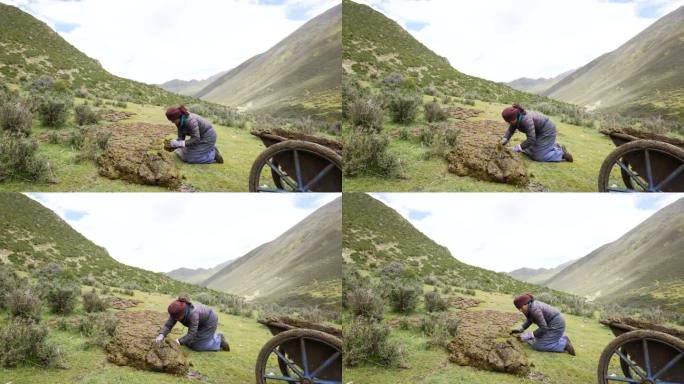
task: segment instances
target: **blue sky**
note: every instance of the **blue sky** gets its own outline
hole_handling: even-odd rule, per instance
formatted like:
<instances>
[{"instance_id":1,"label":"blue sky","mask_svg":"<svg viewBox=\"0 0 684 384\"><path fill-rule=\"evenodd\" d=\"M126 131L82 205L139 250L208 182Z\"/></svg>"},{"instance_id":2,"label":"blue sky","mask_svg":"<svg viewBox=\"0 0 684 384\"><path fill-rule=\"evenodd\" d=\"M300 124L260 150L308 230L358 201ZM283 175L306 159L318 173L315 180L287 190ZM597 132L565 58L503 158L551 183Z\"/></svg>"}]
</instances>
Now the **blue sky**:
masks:
<instances>
[{"instance_id":1,"label":"blue sky","mask_svg":"<svg viewBox=\"0 0 684 384\"><path fill-rule=\"evenodd\" d=\"M438 54L447 58L453 67L464 73L500 82L507 82L522 77L554 77L569 70L581 67L601 55L616 49L664 15L684 5L684 0L485 0L356 0L371 6L396 21L416 38Z\"/></svg>"},{"instance_id":2,"label":"blue sky","mask_svg":"<svg viewBox=\"0 0 684 384\"><path fill-rule=\"evenodd\" d=\"M584 256L606 243L614 241L659 210L680 198L684 198L684 194L638 194L630 195L574 193L530 194L508 193L431 193L427 199L425 194L413 193L378 193L373 196L397 211L421 231L438 243L448 247L454 257L469 264L500 272L508 272L522 267L537 268L549 268Z\"/></svg>"},{"instance_id":3,"label":"blue sky","mask_svg":"<svg viewBox=\"0 0 684 384\"><path fill-rule=\"evenodd\" d=\"M186 80L207 78L219 72L233 68L255 55L267 50L312 18L334 6L340 4L340 0L195 0L191 2L183 0L87 0L71 1L49 0L0 0L4 3L17 6L49 25L70 43L89 56L100 61L104 68L116 75L143 82L157 84L177 78Z\"/></svg>"},{"instance_id":4,"label":"blue sky","mask_svg":"<svg viewBox=\"0 0 684 384\"><path fill-rule=\"evenodd\" d=\"M187 194L167 193L144 194L132 193L32 193L28 195L53 211L83 235L95 243L106 248L112 257L122 263L158 272L166 272L180 267L197 268L207 268L241 256L258 246L274 239L320 207L337 198L340 194L285 194L273 195L237 193L222 194L218 193Z\"/></svg>"}]
</instances>

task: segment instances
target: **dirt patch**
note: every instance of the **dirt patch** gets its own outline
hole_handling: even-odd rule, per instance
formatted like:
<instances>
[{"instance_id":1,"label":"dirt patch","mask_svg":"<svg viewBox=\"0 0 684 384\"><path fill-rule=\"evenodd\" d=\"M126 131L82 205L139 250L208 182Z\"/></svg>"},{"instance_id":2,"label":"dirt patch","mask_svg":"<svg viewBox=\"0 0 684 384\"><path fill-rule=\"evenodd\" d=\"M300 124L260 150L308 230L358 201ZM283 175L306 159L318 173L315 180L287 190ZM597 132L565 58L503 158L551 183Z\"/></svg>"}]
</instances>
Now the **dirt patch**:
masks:
<instances>
[{"instance_id":1,"label":"dirt patch","mask_svg":"<svg viewBox=\"0 0 684 384\"><path fill-rule=\"evenodd\" d=\"M449 298L449 305L455 307L459 309L466 309L478 306L479 304L483 302L482 300L466 298L458 296L457 297Z\"/></svg>"},{"instance_id":2,"label":"dirt patch","mask_svg":"<svg viewBox=\"0 0 684 384\"><path fill-rule=\"evenodd\" d=\"M465 120L471 118L479 116L483 111L481 110L468 108L458 107L452 107L447 110L447 115L450 117L461 120Z\"/></svg>"},{"instance_id":3,"label":"dirt patch","mask_svg":"<svg viewBox=\"0 0 684 384\"><path fill-rule=\"evenodd\" d=\"M169 338L162 343L156 343L155 339L161 326L167 320L167 314L155 311L146 310L130 312L118 312L117 317L119 321L114 336L105 348L108 361L119 366L129 366L144 370L169 373L177 375L187 375L189 371L189 362L178 344Z\"/></svg>"},{"instance_id":4,"label":"dirt patch","mask_svg":"<svg viewBox=\"0 0 684 384\"><path fill-rule=\"evenodd\" d=\"M471 176L480 180L525 186L529 185L529 177L522 158L504 146L500 145L500 141L507 127L504 123L487 120L474 122L470 121L458 121L455 126L459 129L459 133L456 146L447 156L449 171L459 176Z\"/></svg>"},{"instance_id":5,"label":"dirt patch","mask_svg":"<svg viewBox=\"0 0 684 384\"><path fill-rule=\"evenodd\" d=\"M304 328L316 330L324 332L342 339L342 329L328 325L310 322L300 319L288 317L273 317L271 318L259 319L258 322L265 325L288 329L300 328Z\"/></svg>"},{"instance_id":6,"label":"dirt patch","mask_svg":"<svg viewBox=\"0 0 684 384\"><path fill-rule=\"evenodd\" d=\"M134 112L118 111L108 110L100 112L100 115L103 120L110 122L117 122L123 120L128 119L136 115Z\"/></svg>"},{"instance_id":7,"label":"dirt patch","mask_svg":"<svg viewBox=\"0 0 684 384\"><path fill-rule=\"evenodd\" d=\"M457 335L448 346L450 353L449 360L459 365L471 366L486 370L521 375L528 375L530 371L530 363L518 340L509 335L510 328L523 320L519 314L489 310L481 311L464 311L457 314L460 321Z\"/></svg>"},{"instance_id":8,"label":"dirt patch","mask_svg":"<svg viewBox=\"0 0 684 384\"><path fill-rule=\"evenodd\" d=\"M669 136L635 129L631 128L622 128L618 129L604 129L599 132L609 136L613 135L627 139L633 140L637 139L652 140L664 142L680 147L684 147L684 140Z\"/></svg>"},{"instance_id":9,"label":"dirt patch","mask_svg":"<svg viewBox=\"0 0 684 384\"><path fill-rule=\"evenodd\" d=\"M684 340L684 331L673 328L660 325L637 319L624 317L625 318L614 318L602 319L600 323L608 326L612 325L617 328L621 328L629 331L639 329L648 330L652 330L669 334Z\"/></svg>"},{"instance_id":10,"label":"dirt patch","mask_svg":"<svg viewBox=\"0 0 684 384\"><path fill-rule=\"evenodd\" d=\"M411 316L406 316L396 317L388 320L388 324L391 328L395 329L400 327L402 320L404 320L408 323L411 328L417 328L421 326L422 322L422 317L419 315L413 315Z\"/></svg>"},{"instance_id":11,"label":"dirt patch","mask_svg":"<svg viewBox=\"0 0 684 384\"><path fill-rule=\"evenodd\" d=\"M119 179L138 184L163 186L175 190L180 189L183 183L173 153L169 153L163 150L165 136L176 133L172 125L157 125L144 123L124 124L110 124L107 129L112 133L107 150L97 159L100 169L99 173L103 176L112 179Z\"/></svg>"},{"instance_id":12,"label":"dirt patch","mask_svg":"<svg viewBox=\"0 0 684 384\"><path fill-rule=\"evenodd\" d=\"M278 137L290 140L300 140L319 144L329 148L341 154L343 147L341 142L322 137L282 129L276 128L272 128L270 129L258 129L251 131L252 135L262 138L273 138Z\"/></svg>"},{"instance_id":13,"label":"dirt patch","mask_svg":"<svg viewBox=\"0 0 684 384\"><path fill-rule=\"evenodd\" d=\"M122 310L128 309L136 306L142 302L141 300L131 299L119 297L111 297L107 299L111 308Z\"/></svg>"}]
</instances>

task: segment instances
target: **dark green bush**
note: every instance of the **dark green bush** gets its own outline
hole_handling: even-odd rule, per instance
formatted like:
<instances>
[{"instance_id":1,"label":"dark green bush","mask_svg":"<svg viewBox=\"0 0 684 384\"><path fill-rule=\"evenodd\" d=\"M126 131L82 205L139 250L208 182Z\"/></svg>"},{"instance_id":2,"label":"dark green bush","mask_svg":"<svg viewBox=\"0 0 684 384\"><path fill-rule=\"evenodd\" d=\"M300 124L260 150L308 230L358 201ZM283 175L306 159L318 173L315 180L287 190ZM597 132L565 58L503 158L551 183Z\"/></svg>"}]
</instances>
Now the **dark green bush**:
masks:
<instances>
[{"instance_id":1,"label":"dark green bush","mask_svg":"<svg viewBox=\"0 0 684 384\"><path fill-rule=\"evenodd\" d=\"M30 136L33 122L33 115L29 105L22 101L15 100L5 102L0 105L0 130L26 137Z\"/></svg>"},{"instance_id":2,"label":"dark green bush","mask_svg":"<svg viewBox=\"0 0 684 384\"><path fill-rule=\"evenodd\" d=\"M428 103L424 104L425 119L429 122L434 122L443 121L447 119L447 115L438 102L433 101Z\"/></svg>"},{"instance_id":3,"label":"dark green bush","mask_svg":"<svg viewBox=\"0 0 684 384\"><path fill-rule=\"evenodd\" d=\"M345 150L343 154L344 171L347 176L354 176L362 174L370 174L391 177L400 177L402 173L400 168L401 164L398 158L388 150L389 144L389 138L386 134L380 133L377 134L365 132L361 130L353 129L344 137L344 144Z\"/></svg>"},{"instance_id":4,"label":"dark green bush","mask_svg":"<svg viewBox=\"0 0 684 384\"><path fill-rule=\"evenodd\" d=\"M96 312L102 312L106 310L109 304L101 298L95 291L84 293L83 298L83 305L84 309L87 313Z\"/></svg>"},{"instance_id":5,"label":"dark green bush","mask_svg":"<svg viewBox=\"0 0 684 384\"><path fill-rule=\"evenodd\" d=\"M431 291L424 295L425 305L427 312L432 312L445 311L448 306L446 300L444 300L438 292Z\"/></svg>"},{"instance_id":6,"label":"dark green bush","mask_svg":"<svg viewBox=\"0 0 684 384\"><path fill-rule=\"evenodd\" d=\"M364 131L378 133L383 130L384 116L384 111L379 103L370 98L358 98L350 102L348 109L349 120L354 127L359 127L364 129Z\"/></svg>"},{"instance_id":7,"label":"dark green bush","mask_svg":"<svg viewBox=\"0 0 684 384\"><path fill-rule=\"evenodd\" d=\"M74 108L75 115L75 119L76 123L80 126L92 124L95 124L99 122L100 118L99 114L93 110L90 106L85 104L81 104Z\"/></svg>"},{"instance_id":8,"label":"dark green bush","mask_svg":"<svg viewBox=\"0 0 684 384\"><path fill-rule=\"evenodd\" d=\"M351 319L344 329L344 345L343 356L344 366L353 367L363 363L374 363L382 366L391 367L402 367L406 365L405 349L396 343L389 340L390 329L388 325L376 322L371 322L361 319Z\"/></svg>"},{"instance_id":9,"label":"dark green bush","mask_svg":"<svg viewBox=\"0 0 684 384\"><path fill-rule=\"evenodd\" d=\"M37 323L33 321L20 318L14 318L9 320L6 327L0 328L0 365L7 368L14 367L19 365L49 367L61 365L62 361L63 351L54 345L47 342L48 332L47 326Z\"/></svg>"},{"instance_id":10,"label":"dark green bush","mask_svg":"<svg viewBox=\"0 0 684 384\"><path fill-rule=\"evenodd\" d=\"M423 104L420 95L413 92L403 91L401 92L397 92L393 94L389 101L389 110L393 122L403 124L408 124L414 122L417 115L419 106Z\"/></svg>"},{"instance_id":11,"label":"dark green bush","mask_svg":"<svg viewBox=\"0 0 684 384\"><path fill-rule=\"evenodd\" d=\"M47 294L47 302L52 312L63 315L67 315L73 313L78 297L81 293L80 287L76 285L60 283L61 282L55 282L50 285Z\"/></svg>"},{"instance_id":12,"label":"dark green bush","mask_svg":"<svg viewBox=\"0 0 684 384\"><path fill-rule=\"evenodd\" d=\"M5 299L8 312L11 317L20 317L28 320L39 321L42 307L42 303L35 292L29 288L16 288L7 294Z\"/></svg>"},{"instance_id":13,"label":"dark green bush","mask_svg":"<svg viewBox=\"0 0 684 384\"><path fill-rule=\"evenodd\" d=\"M32 138L6 132L0 132L0 182L6 179L15 178L33 181L40 181L46 179L49 173L49 165L45 158L37 154L38 144L36 140Z\"/></svg>"},{"instance_id":14,"label":"dark green bush","mask_svg":"<svg viewBox=\"0 0 684 384\"><path fill-rule=\"evenodd\" d=\"M113 314L106 312L102 312L98 313L89 313L85 316L81 318L78 328L79 332L87 339L84 345L85 348L96 346L99 347L104 347L108 344L115 332L118 324L118 320Z\"/></svg>"},{"instance_id":15,"label":"dark green bush","mask_svg":"<svg viewBox=\"0 0 684 384\"><path fill-rule=\"evenodd\" d=\"M72 104L72 100L62 96L49 95L43 97L38 106L39 117L43 125L52 128L58 128L64 126L68 117L69 111Z\"/></svg>"},{"instance_id":16,"label":"dark green bush","mask_svg":"<svg viewBox=\"0 0 684 384\"><path fill-rule=\"evenodd\" d=\"M397 280L393 282L389 294L389 300L392 308L395 312L408 314L413 312L415 309L419 298L422 293L422 285L416 281Z\"/></svg>"},{"instance_id":17,"label":"dark green bush","mask_svg":"<svg viewBox=\"0 0 684 384\"><path fill-rule=\"evenodd\" d=\"M353 316L364 317L373 320L382 320L384 309L384 300L376 291L368 287L357 287L352 289L347 294L347 305Z\"/></svg>"}]
</instances>

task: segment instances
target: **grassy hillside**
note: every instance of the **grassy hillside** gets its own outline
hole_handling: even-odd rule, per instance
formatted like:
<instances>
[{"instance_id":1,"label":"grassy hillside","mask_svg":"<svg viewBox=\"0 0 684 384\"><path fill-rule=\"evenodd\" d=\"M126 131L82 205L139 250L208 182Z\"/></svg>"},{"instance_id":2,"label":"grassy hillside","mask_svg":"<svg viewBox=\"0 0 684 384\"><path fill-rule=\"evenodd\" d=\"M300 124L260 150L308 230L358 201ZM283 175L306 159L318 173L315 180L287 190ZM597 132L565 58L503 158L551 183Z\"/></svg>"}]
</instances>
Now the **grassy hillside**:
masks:
<instances>
[{"instance_id":1,"label":"grassy hillside","mask_svg":"<svg viewBox=\"0 0 684 384\"><path fill-rule=\"evenodd\" d=\"M82 90L98 97L162 105L182 103L191 104L193 99L168 92L156 86L141 83L115 76L104 70L97 60L90 58L68 43L44 23L15 7L0 3L0 81L28 87L40 78L47 76L52 77L62 87L73 90Z\"/></svg>"},{"instance_id":2,"label":"grassy hillside","mask_svg":"<svg viewBox=\"0 0 684 384\"><path fill-rule=\"evenodd\" d=\"M658 304L667 309L684 313L683 299L684 275L684 198L664 208L614 242L604 245L566 268L562 273L551 278L546 283L549 287L593 298L603 302L614 302L637 305L651 305Z\"/></svg>"},{"instance_id":3,"label":"grassy hillside","mask_svg":"<svg viewBox=\"0 0 684 384\"><path fill-rule=\"evenodd\" d=\"M535 94L541 94L575 71L571 70L552 78L539 78L535 79L523 77L507 83L511 87L518 90Z\"/></svg>"},{"instance_id":4,"label":"grassy hillside","mask_svg":"<svg viewBox=\"0 0 684 384\"><path fill-rule=\"evenodd\" d=\"M226 70L212 76L206 79L200 80L195 80L195 79L187 81L178 79L170 80L158 86L170 92L177 93L183 95L190 96L194 96L200 91L208 85L230 71Z\"/></svg>"},{"instance_id":5,"label":"grassy hillside","mask_svg":"<svg viewBox=\"0 0 684 384\"><path fill-rule=\"evenodd\" d=\"M537 269L527 268L521 268L508 273L511 277L534 284L542 285L548 280L557 274L569 265L573 264L577 260L572 260L553 268L541 268Z\"/></svg>"},{"instance_id":6,"label":"grassy hillside","mask_svg":"<svg viewBox=\"0 0 684 384\"><path fill-rule=\"evenodd\" d=\"M341 6L336 6L311 20L267 51L251 58L208 85L195 95L200 98L253 111L262 111L285 117L298 117L309 115L330 120L340 120L341 68L341 40L342 26L340 20L342 16Z\"/></svg>"},{"instance_id":7,"label":"grassy hillside","mask_svg":"<svg viewBox=\"0 0 684 384\"><path fill-rule=\"evenodd\" d=\"M658 116L684 123L684 71L681 64L684 60L684 6L662 18L613 52L602 55L564 79L543 93L549 97L629 115L646 116Z\"/></svg>"},{"instance_id":8,"label":"grassy hillside","mask_svg":"<svg viewBox=\"0 0 684 384\"><path fill-rule=\"evenodd\" d=\"M340 252L342 239L341 222L342 200L337 199L316 211L277 238L256 248L213 275L201 284L210 288L241 295L262 302L281 302L311 304L317 304L328 307L339 308L341 281L341 265Z\"/></svg>"},{"instance_id":9,"label":"grassy hillside","mask_svg":"<svg viewBox=\"0 0 684 384\"><path fill-rule=\"evenodd\" d=\"M179 268L172 271L166 273L166 275L176 280L193 284L200 284L222 269L228 266L234 260L228 260L214 267L210 268L199 268L195 269L185 268Z\"/></svg>"}]
</instances>

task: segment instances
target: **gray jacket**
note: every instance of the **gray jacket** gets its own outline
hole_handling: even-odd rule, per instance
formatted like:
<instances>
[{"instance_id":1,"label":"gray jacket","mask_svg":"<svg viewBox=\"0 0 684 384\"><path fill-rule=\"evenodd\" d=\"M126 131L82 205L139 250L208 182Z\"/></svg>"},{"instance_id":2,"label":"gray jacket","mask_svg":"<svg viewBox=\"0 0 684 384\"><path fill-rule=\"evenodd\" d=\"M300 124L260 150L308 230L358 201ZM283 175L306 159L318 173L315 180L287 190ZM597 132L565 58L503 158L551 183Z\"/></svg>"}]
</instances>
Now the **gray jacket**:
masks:
<instances>
[{"instance_id":1,"label":"gray jacket","mask_svg":"<svg viewBox=\"0 0 684 384\"><path fill-rule=\"evenodd\" d=\"M519 124L510 125L504 136L505 142L509 141L517 129L526 134L527 138L521 145L522 150L529 149L534 152L535 148L546 148L555 143L556 133L556 128L554 124L547 124L549 118L541 113L533 111L527 111Z\"/></svg>"},{"instance_id":2,"label":"gray jacket","mask_svg":"<svg viewBox=\"0 0 684 384\"><path fill-rule=\"evenodd\" d=\"M561 313L555 308L541 301L535 300L529 303L528 310L526 316L527 318L526 322L522 324L521 328L524 330L531 326L534 322L538 327L533 333L536 338L540 338L549 329L548 324L557 316Z\"/></svg>"},{"instance_id":3,"label":"gray jacket","mask_svg":"<svg viewBox=\"0 0 684 384\"><path fill-rule=\"evenodd\" d=\"M198 304L189 304L189 310L186 310L186 314L180 322L188 328L188 333L178 340L181 345L191 345L195 340L198 334L198 329L215 320L215 316L212 309L205 305L197 303ZM159 333L167 336L178 321L169 315L169 318L161 329Z\"/></svg>"},{"instance_id":4,"label":"gray jacket","mask_svg":"<svg viewBox=\"0 0 684 384\"><path fill-rule=\"evenodd\" d=\"M198 115L190 113L182 126L178 127L178 140L185 140L185 136L190 136L190 139L185 141L185 147L189 148L211 140L215 141L216 134L214 128L209 122Z\"/></svg>"}]
</instances>

